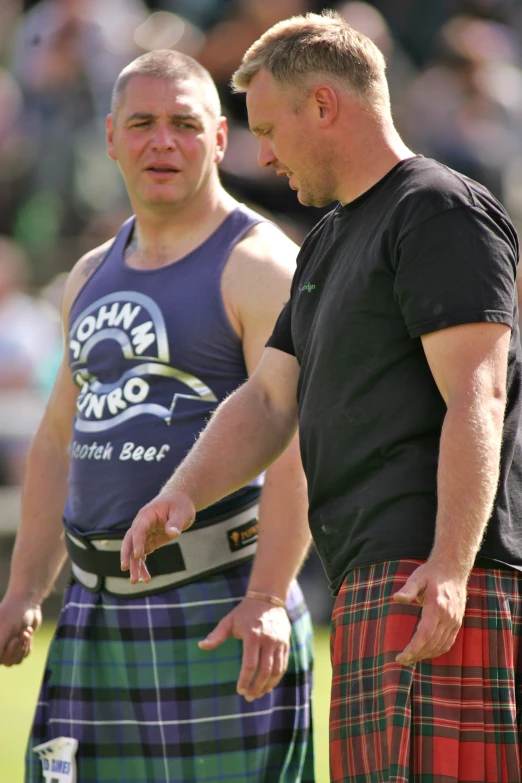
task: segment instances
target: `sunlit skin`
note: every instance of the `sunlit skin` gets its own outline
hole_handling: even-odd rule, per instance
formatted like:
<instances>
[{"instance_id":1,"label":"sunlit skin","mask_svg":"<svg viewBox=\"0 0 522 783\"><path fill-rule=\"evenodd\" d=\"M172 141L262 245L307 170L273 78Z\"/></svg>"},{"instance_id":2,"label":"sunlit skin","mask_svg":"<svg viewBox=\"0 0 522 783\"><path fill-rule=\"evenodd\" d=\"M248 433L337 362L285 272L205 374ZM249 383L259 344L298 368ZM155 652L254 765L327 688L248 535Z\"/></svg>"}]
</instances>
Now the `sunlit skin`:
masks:
<instances>
[{"instance_id":1,"label":"sunlit skin","mask_svg":"<svg viewBox=\"0 0 522 783\"><path fill-rule=\"evenodd\" d=\"M216 164L222 160L225 151L227 132L225 118L213 116L202 99L205 87L197 82L178 81L136 75L126 85L116 116L107 118L107 146L109 156L119 164L135 213L178 214L187 210L193 216L213 202L219 186Z\"/></svg>"},{"instance_id":2,"label":"sunlit skin","mask_svg":"<svg viewBox=\"0 0 522 783\"><path fill-rule=\"evenodd\" d=\"M302 204L310 206L324 206L336 198L336 182L333 156L328 146L327 129L322 135L318 133L321 129L320 107L315 94L303 98L296 112L294 103L297 94L277 84L266 70L262 70L253 78L247 93L247 104L250 128L259 140L259 166L272 168L279 176L288 176L290 188L297 191L297 197Z\"/></svg>"},{"instance_id":3,"label":"sunlit skin","mask_svg":"<svg viewBox=\"0 0 522 783\"><path fill-rule=\"evenodd\" d=\"M366 103L321 74L311 74L302 85L287 86L277 83L266 69L262 69L251 80L246 96L250 127L259 140L259 165L274 169L279 176L288 175L290 186L297 191L299 202L308 206L324 206L335 200L345 204L351 202L379 181L398 161L414 155L404 144L395 130L389 109L381 105Z\"/></svg>"}]
</instances>

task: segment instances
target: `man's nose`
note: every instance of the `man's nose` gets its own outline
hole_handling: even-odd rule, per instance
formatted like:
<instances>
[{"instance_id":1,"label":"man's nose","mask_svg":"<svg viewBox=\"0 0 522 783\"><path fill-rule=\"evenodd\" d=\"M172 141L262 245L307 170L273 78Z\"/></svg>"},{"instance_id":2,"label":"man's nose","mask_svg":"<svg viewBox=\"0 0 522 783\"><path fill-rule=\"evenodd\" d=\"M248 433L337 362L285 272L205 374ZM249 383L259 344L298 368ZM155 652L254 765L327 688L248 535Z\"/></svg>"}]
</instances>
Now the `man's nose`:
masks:
<instances>
[{"instance_id":1,"label":"man's nose","mask_svg":"<svg viewBox=\"0 0 522 783\"><path fill-rule=\"evenodd\" d=\"M176 145L175 135L171 128L166 125L158 125L155 131L153 142L153 146L157 149L173 149Z\"/></svg>"},{"instance_id":2,"label":"man's nose","mask_svg":"<svg viewBox=\"0 0 522 783\"><path fill-rule=\"evenodd\" d=\"M258 162L259 166L264 167L268 167L275 164L278 161L270 146L266 141L259 139L259 145Z\"/></svg>"}]
</instances>

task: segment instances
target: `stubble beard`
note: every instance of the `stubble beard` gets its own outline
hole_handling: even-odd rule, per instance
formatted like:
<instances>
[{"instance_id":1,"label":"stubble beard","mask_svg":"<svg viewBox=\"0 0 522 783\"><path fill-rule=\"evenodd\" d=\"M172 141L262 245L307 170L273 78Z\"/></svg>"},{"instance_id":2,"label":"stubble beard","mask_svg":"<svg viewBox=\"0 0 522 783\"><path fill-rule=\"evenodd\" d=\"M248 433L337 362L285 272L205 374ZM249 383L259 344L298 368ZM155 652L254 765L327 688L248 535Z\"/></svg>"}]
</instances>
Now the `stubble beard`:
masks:
<instances>
[{"instance_id":1,"label":"stubble beard","mask_svg":"<svg viewBox=\"0 0 522 783\"><path fill-rule=\"evenodd\" d=\"M332 202L335 198L325 187L318 186L314 188L313 186L300 184L297 194L298 201L304 206L320 208L326 206Z\"/></svg>"},{"instance_id":2,"label":"stubble beard","mask_svg":"<svg viewBox=\"0 0 522 783\"><path fill-rule=\"evenodd\" d=\"M299 202L305 206L309 206L321 208L326 206L336 199L333 192L335 180L334 176L335 166L331 156L317 150L315 158L318 162L310 173L310 177L305 177L305 181L299 184L299 189L297 194Z\"/></svg>"}]
</instances>

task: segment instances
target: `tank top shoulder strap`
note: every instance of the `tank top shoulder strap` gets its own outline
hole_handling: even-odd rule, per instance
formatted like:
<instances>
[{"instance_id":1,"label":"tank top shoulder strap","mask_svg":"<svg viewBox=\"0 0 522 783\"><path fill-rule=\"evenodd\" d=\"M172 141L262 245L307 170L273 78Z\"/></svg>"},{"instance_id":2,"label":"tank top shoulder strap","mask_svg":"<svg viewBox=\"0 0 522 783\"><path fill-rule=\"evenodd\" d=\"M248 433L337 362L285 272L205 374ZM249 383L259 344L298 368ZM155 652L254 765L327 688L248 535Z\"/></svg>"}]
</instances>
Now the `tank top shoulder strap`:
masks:
<instances>
[{"instance_id":1,"label":"tank top shoulder strap","mask_svg":"<svg viewBox=\"0 0 522 783\"><path fill-rule=\"evenodd\" d=\"M106 251L102 261L89 278L84 286L83 290L97 277L97 273L103 268L105 268L113 262L119 263L123 257L128 241L134 230L135 222L134 214L123 223L112 243Z\"/></svg>"},{"instance_id":2,"label":"tank top shoulder strap","mask_svg":"<svg viewBox=\"0 0 522 783\"><path fill-rule=\"evenodd\" d=\"M114 257L120 259L123 255L129 240L134 230L135 222L135 216L133 215L124 222L118 232L112 244L109 248L104 259L104 264L109 258Z\"/></svg>"},{"instance_id":3,"label":"tank top shoulder strap","mask_svg":"<svg viewBox=\"0 0 522 783\"><path fill-rule=\"evenodd\" d=\"M239 243L252 227L260 223L271 221L247 207L243 204L239 204L227 217L210 240L210 245L219 250L218 257L223 267L234 247Z\"/></svg>"},{"instance_id":4,"label":"tank top shoulder strap","mask_svg":"<svg viewBox=\"0 0 522 783\"><path fill-rule=\"evenodd\" d=\"M245 205L240 203L227 217L211 238L207 242L211 245L219 245L220 256L226 261L233 248L248 232L254 226L260 223L271 221ZM103 264L111 258L122 259L127 245L135 227L135 216L131 216L122 225L112 244L105 255Z\"/></svg>"},{"instance_id":5,"label":"tank top shoulder strap","mask_svg":"<svg viewBox=\"0 0 522 783\"><path fill-rule=\"evenodd\" d=\"M135 221L135 216L131 216L122 225L113 241L107 250L101 262L94 271L88 278L77 294L72 303L69 318L71 324L73 317L88 297L92 295L92 291L98 288L101 270L103 270L103 277L107 277L105 273L108 267L117 267L121 262L125 248L134 229Z\"/></svg>"}]
</instances>

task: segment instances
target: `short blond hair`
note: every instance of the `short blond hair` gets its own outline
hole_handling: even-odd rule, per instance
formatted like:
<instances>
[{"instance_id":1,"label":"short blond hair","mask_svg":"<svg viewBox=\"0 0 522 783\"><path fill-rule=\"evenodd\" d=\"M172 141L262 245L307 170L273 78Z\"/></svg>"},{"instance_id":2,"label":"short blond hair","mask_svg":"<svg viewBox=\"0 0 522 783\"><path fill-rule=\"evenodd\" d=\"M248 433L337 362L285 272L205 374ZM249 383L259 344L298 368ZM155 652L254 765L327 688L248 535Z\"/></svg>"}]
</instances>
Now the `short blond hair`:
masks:
<instances>
[{"instance_id":1,"label":"short blond hair","mask_svg":"<svg viewBox=\"0 0 522 783\"><path fill-rule=\"evenodd\" d=\"M162 49L149 52L138 57L125 67L118 76L112 92L111 107L111 113L115 115L122 101L126 86L131 79L136 76L142 76L167 80L197 82L202 85L207 108L212 116L219 118L221 114L221 105L216 86L208 70L193 58L186 54L175 50Z\"/></svg>"},{"instance_id":2,"label":"short blond hair","mask_svg":"<svg viewBox=\"0 0 522 783\"><path fill-rule=\"evenodd\" d=\"M331 78L342 88L360 100L371 105L389 107L389 94L385 71L385 59L381 52L369 38L354 29L335 11L325 10L320 14L310 13L300 16L295 16L277 23L262 35L246 52L239 67L231 78L234 92L247 92L251 81L258 72L264 69L268 70L274 80L284 85L304 86L307 78L313 74L320 74Z\"/></svg>"}]
</instances>

